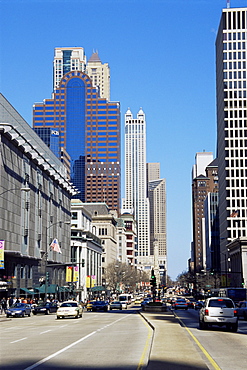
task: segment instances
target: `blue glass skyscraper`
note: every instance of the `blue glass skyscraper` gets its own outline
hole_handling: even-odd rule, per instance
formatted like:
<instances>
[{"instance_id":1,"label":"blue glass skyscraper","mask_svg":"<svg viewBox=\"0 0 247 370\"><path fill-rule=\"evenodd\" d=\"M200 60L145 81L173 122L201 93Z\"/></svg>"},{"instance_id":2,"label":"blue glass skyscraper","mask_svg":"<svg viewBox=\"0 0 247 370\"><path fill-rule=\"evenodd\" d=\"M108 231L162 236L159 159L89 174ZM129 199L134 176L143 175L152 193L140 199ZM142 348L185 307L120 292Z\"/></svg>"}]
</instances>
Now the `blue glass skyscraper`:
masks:
<instances>
[{"instance_id":1,"label":"blue glass skyscraper","mask_svg":"<svg viewBox=\"0 0 247 370\"><path fill-rule=\"evenodd\" d=\"M42 128L52 128L59 131L59 145L66 150L71 158L71 180L80 192L76 197L80 199L84 202L106 202L110 209L120 211L120 106L119 102L110 102L105 99L99 97L98 88L93 86L92 82L88 75L80 71L70 71L64 75L60 82L59 87L54 91L52 99L47 99L42 103L35 103L33 110L33 126L35 129Z\"/></svg>"}]
</instances>

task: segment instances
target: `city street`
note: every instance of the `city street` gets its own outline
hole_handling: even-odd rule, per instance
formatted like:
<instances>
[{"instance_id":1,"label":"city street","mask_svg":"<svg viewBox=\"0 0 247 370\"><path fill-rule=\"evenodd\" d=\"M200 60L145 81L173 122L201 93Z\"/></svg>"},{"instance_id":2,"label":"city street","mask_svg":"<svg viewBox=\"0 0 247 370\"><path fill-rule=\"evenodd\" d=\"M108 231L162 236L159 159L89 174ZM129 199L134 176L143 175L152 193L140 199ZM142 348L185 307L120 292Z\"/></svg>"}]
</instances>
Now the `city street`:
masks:
<instances>
[{"instance_id":1,"label":"city street","mask_svg":"<svg viewBox=\"0 0 247 370\"><path fill-rule=\"evenodd\" d=\"M185 326L192 340L196 343L193 337L196 338L201 346L205 349L207 354L214 360L221 370L231 370L229 369L239 370L246 369L246 359L247 337L247 321L239 320L239 328L237 333L228 332L225 328L214 327L208 330L198 330L198 319L199 311L189 309L188 311L182 310L175 310L174 313Z\"/></svg>"},{"instance_id":2,"label":"city street","mask_svg":"<svg viewBox=\"0 0 247 370\"><path fill-rule=\"evenodd\" d=\"M132 370L140 368L147 362L153 332L144 319L134 311L130 310L117 311L105 312L84 312L83 317L78 319L72 318L57 320L55 314L34 316L22 318L14 318L10 320L1 322L1 368L6 370L57 369L98 369L127 369Z\"/></svg>"}]
</instances>

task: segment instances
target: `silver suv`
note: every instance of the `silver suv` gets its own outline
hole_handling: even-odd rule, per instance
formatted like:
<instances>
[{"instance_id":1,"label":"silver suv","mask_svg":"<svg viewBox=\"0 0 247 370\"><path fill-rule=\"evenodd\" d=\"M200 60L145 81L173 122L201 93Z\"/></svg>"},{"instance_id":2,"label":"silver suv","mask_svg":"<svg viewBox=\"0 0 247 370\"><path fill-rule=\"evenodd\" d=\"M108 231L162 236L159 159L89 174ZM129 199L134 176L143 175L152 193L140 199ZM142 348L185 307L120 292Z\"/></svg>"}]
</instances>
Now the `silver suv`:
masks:
<instances>
[{"instance_id":1,"label":"silver suv","mask_svg":"<svg viewBox=\"0 0 247 370\"><path fill-rule=\"evenodd\" d=\"M200 309L199 316L199 329L207 329L210 325L225 326L229 330L236 332L238 328L238 322L237 311L235 307L234 303L230 298L224 297L213 297L206 299L204 306Z\"/></svg>"}]
</instances>

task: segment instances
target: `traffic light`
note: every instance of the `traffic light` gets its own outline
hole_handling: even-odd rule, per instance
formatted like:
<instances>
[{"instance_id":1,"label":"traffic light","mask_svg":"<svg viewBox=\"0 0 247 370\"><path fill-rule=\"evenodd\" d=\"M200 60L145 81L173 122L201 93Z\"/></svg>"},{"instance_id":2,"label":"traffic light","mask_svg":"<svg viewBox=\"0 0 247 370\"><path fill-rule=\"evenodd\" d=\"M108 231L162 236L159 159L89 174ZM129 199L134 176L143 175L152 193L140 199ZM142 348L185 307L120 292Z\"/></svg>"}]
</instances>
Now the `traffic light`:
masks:
<instances>
[{"instance_id":1,"label":"traffic light","mask_svg":"<svg viewBox=\"0 0 247 370\"><path fill-rule=\"evenodd\" d=\"M48 285L49 283L50 275L48 271L46 273L46 279Z\"/></svg>"},{"instance_id":2,"label":"traffic light","mask_svg":"<svg viewBox=\"0 0 247 370\"><path fill-rule=\"evenodd\" d=\"M156 287L156 278L154 272L154 270L152 270L151 273L151 278L150 283L152 287Z\"/></svg>"},{"instance_id":3,"label":"traffic light","mask_svg":"<svg viewBox=\"0 0 247 370\"><path fill-rule=\"evenodd\" d=\"M85 268L85 259L82 259L82 264L81 262L83 268L84 266Z\"/></svg>"}]
</instances>

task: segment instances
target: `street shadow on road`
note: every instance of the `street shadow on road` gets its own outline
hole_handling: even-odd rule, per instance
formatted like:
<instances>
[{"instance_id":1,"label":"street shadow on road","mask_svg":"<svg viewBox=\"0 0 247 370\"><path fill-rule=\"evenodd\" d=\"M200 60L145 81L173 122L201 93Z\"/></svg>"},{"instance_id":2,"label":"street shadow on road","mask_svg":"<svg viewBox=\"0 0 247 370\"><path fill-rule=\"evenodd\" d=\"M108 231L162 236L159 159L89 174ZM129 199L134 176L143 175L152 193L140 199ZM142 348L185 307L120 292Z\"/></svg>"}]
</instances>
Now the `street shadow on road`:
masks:
<instances>
[{"instance_id":1,"label":"street shadow on road","mask_svg":"<svg viewBox=\"0 0 247 370\"><path fill-rule=\"evenodd\" d=\"M61 364L51 365L44 363L36 367L35 365L30 363L24 362L23 363L19 363L15 365L12 365L1 367L1 369L8 370L26 370L30 369L45 370L135 370L138 368L132 365L118 366L113 365L105 367L95 367L83 366L83 364L80 366L64 366ZM165 370L163 369L170 370L203 370L208 369L206 365L202 367L195 366L176 362L164 361L150 361L146 369L147 370ZM82 364L83 362L83 355L82 357ZM31 366L34 365L35 367Z\"/></svg>"}]
</instances>

